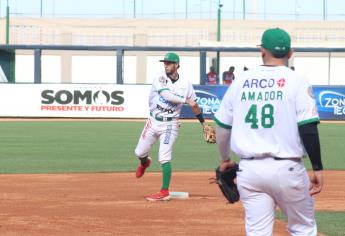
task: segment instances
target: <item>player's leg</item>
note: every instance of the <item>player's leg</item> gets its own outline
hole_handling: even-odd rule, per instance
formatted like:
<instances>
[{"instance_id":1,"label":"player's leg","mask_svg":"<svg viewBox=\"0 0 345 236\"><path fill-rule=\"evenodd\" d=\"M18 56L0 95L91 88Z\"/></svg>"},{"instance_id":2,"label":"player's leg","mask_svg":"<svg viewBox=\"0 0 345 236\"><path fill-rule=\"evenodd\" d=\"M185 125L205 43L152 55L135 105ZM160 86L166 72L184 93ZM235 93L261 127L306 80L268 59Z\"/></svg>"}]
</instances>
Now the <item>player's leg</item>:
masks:
<instances>
[{"instance_id":1,"label":"player's leg","mask_svg":"<svg viewBox=\"0 0 345 236\"><path fill-rule=\"evenodd\" d=\"M159 158L159 162L161 163L162 167L163 176L162 189L169 189L170 182L172 169L171 168L172 151L173 147L178 135L178 129L179 129L178 125L174 124L171 124L167 126L165 131L164 131L160 137Z\"/></svg>"},{"instance_id":2,"label":"player's leg","mask_svg":"<svg viewBox=\"0 0 345 236\"><path fill-rule=\"evenodd\" d=\"M315 219L314 214L314 202L313 198L309 194L309 178L306 170L302 162L296 162L287 160L288 164L279 170L279 176L278 181L280 188L280 197L277 197L277 203L288 219L288 230L292 236L297 236L301 235L306 236L317 236L317 228Z\"/></svg>"},{"instance_id":3,"label":"player's leg","mask_svg":"<svg viewBox=\"0 0 345 236\"><path fill-rule=\"evenodd\" d=\"M172 155L172 151L173 145L176 140L178 135L179 125L174 123L172 124L168 124L168 125L164 127L160 136L159 159L160 164L161 162L162 170L162 186L160 192L147 197L147 200L153 201L162 200L169 200L170 198L169 193L169 189L171 178L172 170L171 163Z\"/></svg>"},{"instance_id":4,"label":"player's leg","mask_svg":"<svg viewBox=\"0 0 345 236\"><path fill-rule=\"evenodd\" d=\"M153 122L149 119L148 119L144 128L141 134L137 145L134 152L135 152L136 157L140 159L140 163L137 168L136 173L136 177L139 178L143 176L145 172L145 170L149 167L151 162L151 158L149 156L149 152L152 147L152 146L158 139L158 137L155 130Z\"/></svg>"},{"instance_id":5,"label":"player's leg","mask_svg":"<svg viewBox=\"0 0 345 236\"><path fill-rule=\"evenodd\" d=\"M255 164L263 164L262 162L254 160L241 160L239 169L242 171L237 172L237 184L240 195L241 200L245 209L245 214L246 236L269 236L273 234L274 214L275 203L271 196L266 193L264 187L267 180L255 172L265 173L265 169L264 164L261 169L261 167Z\"/></svg>"}]
</instances>

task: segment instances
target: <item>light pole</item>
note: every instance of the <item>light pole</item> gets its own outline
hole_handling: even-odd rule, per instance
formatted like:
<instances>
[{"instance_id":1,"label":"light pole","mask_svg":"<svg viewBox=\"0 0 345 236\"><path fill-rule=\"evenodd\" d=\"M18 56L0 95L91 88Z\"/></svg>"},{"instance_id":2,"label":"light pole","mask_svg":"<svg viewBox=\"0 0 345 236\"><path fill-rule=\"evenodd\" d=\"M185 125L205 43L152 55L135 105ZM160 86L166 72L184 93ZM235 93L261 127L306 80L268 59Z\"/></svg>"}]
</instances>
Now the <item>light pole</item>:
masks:
<instances>
[{"instance_id":1,"label":"light pole","mask_svg":"<svg viewBox=\"0 0 345 236\"><path fill-rule=\"evenodd\" d=\"M325 0L323 0L323 19L324 21L327 20L327 1Z\"/></svg>"},{"instance_id":2,"label":"light pole","mask_svg":"<svg viewBox=\"0 0 345 236\"><path fill-rule=\"evenodd\" d=\"M185 19L189 18L188 17L188 0L185 0Z\"/></svg>"},{"instance_id":3,"label":"light pole","mask_svg":"<svg viewBox=\"0 0 345 236\"><path fill-rule=\"evenodd\" d=\"M218 15L217 28L217 41L220 41L221 37L221 9L223 5L221 3L220 5L220 0L219 1L218 8L217 17Z\"/></svg>"},{"instance_id":4,"label":"light pole","mask_svg":"<svg viewBox=\"0 0 345 236\"><path fill-rule=\"evenodd\" d=\"M135 20L136 16L136 0L133 0L133 17Z\"/></svg>"},{"instance_id":5,"label":"light pole","mask_svg":"<svg viewBox=\"0 0 345 236\"><path fill-rule=\"evenodd\" d=\"M301 7L299 5L296 9L296 18L298 21L299 17L301 11Z\"/></svg>"},{"instance_id":6,"label":"light pole","mask_svg":"<svg viewBox=\"0 0 345 236\"><path fill-rule=\"evenodd\" d=\"M243 20L247 19L246 18L246 4L245 0L243 0L242 9L243 7Z\"/></svg>"},{"instance_id":7,"label":"light pole","mask_svg":"<svg viewBox=\"0 0 345 236\"><path fill-rule=\"evenodd\" d=\"M173 18L176 19L176 0L173 0Z\"/></svg>"},{"instance_id":8,"label":"light pole","mask_svg":"<svg viewBox=\"0 0 345 236\"><path fill-rule=\"evenodd\" d=\"M200 11L200 19L202 19L202 1L201 0L199 1Z\"/></svg>"},{"instance_id":9,"label":"light pole","mask_svg":"<svg viewBox=\"0 0 345 236\"><path fill-rule=\"evenodd\" d=\"M299 15L301 11L301 7L299 5L298 0L295 0L295 20L298 20L299 19Z\"/></svg>"},{"instance_id":10,"label":"light pole","mask_svg":"<svg viewBox=\"0 0 345 236\"><path fill-rule=\"evenodd\" d=\"M55 0L53 0L52 5L52 14L54 18L55 16Z\"/></svg>"},{"instance_id":11,"label":"light pole","mask_svg":"<svg viewBox=\"0 0 345 236\"><path fill-rule=\"evenodd\" d=\"M220 4L220 0L218 2L218 12L217 16L218 14L217 27L217 40L218 42L221 41L221 9L223 6L224 5ZM219 76L220 76L220 53L221 52L217 51L217 63L216 68L218 69L216 69Z\"/></svg>"},{"instance_id":12,"label":"light pole","mask_svg":"<svg viewBox=\"0 0 345 236\"><path fill-rule=\"evenodd\" d=\"M233 0L233 19L237 18L236 17L236 0Z\"/></svg>"},{"instance_id":13,"label":"light pole","mask_svg":"<svg viewBox=\"0 0 345 236\"><path fill-rule=\"evenodd\" d=\"M42 19L43 11L43 0L41 0L40 3L40 16Z\"/></svg>"},{"instance_id":14,"label":"light pole","mask_svg":"<svg viewBox=\"0 0 345 236\"><path fill-rule=\"evenodd\" d=\"M10 18L9 16L10 14L9 1L7 0L6 15L6 44L9 44L9 24L10 24L9 22Z\"/></svg>"},{"instance_id":15,"label":"light pole","mask_svg":"<svg viewBox=\"0 0 345 236\"><path fill-rule=\"evenodd\" d=\"M144 18L144 14L143 9L144 5L143 0L141 0L141 18Z\"/></svg>"},{"instance_id":16,"label":"light pole","mask_svg":"<svg viewBox=\"0 0 345 236\"><path fill-rule=\"evenodd\" d=\"M213 3L212 5L212 0L210 0L209 3L210 3L209 8L209 18L211 21L212 17L212 7Z\"/></svg>"}]
</instances>

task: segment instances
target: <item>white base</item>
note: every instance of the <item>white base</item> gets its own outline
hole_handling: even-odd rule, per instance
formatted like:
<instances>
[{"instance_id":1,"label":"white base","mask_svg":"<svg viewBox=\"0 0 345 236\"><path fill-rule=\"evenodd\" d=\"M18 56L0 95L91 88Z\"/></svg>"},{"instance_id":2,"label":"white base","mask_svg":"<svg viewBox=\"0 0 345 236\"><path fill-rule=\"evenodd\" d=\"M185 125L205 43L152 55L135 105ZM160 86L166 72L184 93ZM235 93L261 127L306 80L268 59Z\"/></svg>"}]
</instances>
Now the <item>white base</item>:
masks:
<instances>
[{"instance_id":1,"label":"white base","mask_svg":"<svg viewBox=\"0 0 345 236\"><path fill-rule=\"evenodd\" d=\"M173 199L187 199L189 197L189 193L187 192L169 192L170 197Z\"/></svg>"}]
</instances>

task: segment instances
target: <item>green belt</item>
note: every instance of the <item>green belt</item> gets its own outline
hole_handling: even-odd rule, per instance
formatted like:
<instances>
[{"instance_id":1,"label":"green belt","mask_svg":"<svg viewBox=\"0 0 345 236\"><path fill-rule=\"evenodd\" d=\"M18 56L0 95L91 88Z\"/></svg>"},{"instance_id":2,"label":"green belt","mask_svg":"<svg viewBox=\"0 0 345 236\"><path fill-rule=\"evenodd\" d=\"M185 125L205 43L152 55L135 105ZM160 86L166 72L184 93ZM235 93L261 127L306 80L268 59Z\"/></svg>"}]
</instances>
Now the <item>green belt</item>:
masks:
<instances>
[{"instance_id":1,"label":"green belt","mask_svg":"<svg viewBox=\"0 0 345 236\"><path fill-rule=\"evenodd\" d=\"M164 117L152 116L154 115L150 112L151 117L152 117L158 121L167 122L167 121L171 121L175 118L171 117Z\"/></svg>"}]
</instances>

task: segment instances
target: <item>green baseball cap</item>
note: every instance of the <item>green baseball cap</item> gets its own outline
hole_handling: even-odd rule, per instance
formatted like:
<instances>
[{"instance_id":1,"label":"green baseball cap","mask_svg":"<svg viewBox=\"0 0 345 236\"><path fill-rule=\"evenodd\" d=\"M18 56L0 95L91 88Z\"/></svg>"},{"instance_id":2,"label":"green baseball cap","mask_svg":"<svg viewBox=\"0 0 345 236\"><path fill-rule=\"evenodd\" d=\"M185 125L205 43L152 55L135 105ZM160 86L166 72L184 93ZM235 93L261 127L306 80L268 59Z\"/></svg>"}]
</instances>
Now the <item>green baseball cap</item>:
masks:
<instances>
[{"instance_id":1,"label":"green baseball cap","mask_svg":"<svg viewBox=\"0 0 345 236\"><path fill-rule=\"evenodd\" d=\"M268 29L263 33L261 41L261 46L269 51L274 55L283 56L287 54L290 50L291 46L291 39L288 33L282 29L278 28L271 28L273 29Z\"/></svg>"},{"instance_id":2,"label":"green baseball cap","mask_svg":"<svg viewBox=\"0 0 345 236\"><path fill-rule=\"evenodd\" d=\"M178 63L180 62L180 58L179 57L176 53L170 52L168 53L166 53L163 60L160 60L160 62L169 62Z\"/></svg>"}]
</instances>

